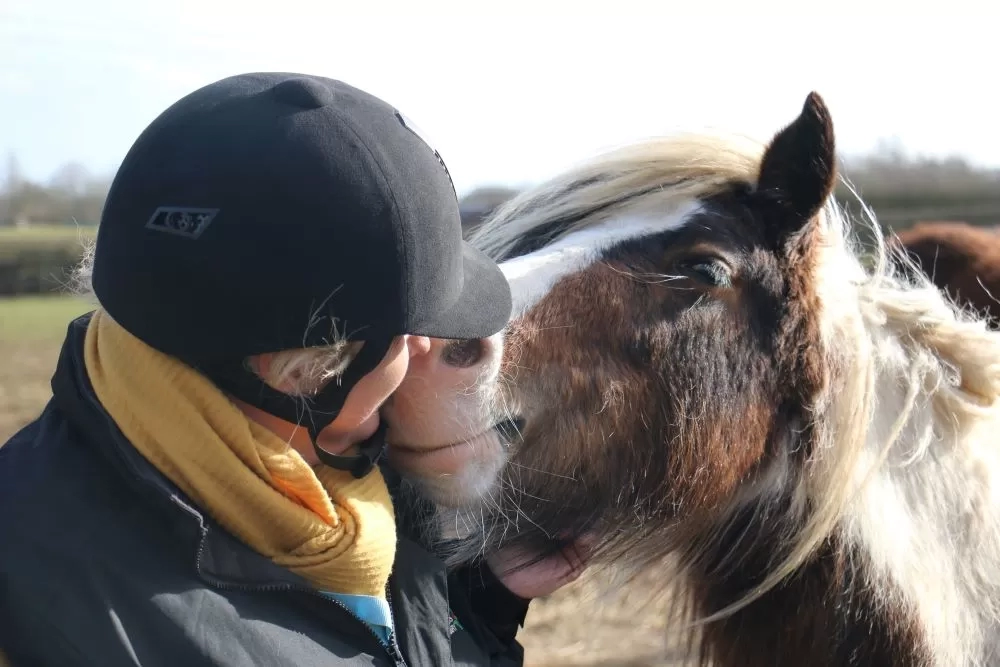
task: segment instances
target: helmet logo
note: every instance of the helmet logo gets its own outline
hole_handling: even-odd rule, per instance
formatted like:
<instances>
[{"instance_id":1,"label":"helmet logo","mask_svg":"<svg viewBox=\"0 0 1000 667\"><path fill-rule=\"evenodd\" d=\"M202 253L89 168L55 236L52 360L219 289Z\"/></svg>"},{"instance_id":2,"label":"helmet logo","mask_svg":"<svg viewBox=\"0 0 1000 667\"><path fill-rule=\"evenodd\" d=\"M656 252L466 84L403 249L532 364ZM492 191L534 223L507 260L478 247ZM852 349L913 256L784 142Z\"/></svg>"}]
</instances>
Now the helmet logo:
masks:
<instances>
[{"instance_id":1,"label":"helmet logo","mask_svg":"<svg viewBox=\"0 0 1000 667\"><path fill-rule=\"evenodd\" d=\"M196 240L205 230L218 214L219 209L176 207L158 207L144 227L148 229L175 234Z\"/></svg>"}]
</instances>

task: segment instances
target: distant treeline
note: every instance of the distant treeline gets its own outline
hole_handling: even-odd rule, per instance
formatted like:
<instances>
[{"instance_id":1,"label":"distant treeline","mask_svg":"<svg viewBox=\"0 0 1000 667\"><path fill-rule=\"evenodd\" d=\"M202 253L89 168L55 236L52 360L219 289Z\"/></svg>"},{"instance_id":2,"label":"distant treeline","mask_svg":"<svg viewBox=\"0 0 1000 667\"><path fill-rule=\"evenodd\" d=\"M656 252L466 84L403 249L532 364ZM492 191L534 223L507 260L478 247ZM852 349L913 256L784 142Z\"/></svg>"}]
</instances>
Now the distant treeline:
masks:
<instances>
[{"instance_id":1,"label":"distant treeline","mask_svg":"<svg viewBox=\"0 0 1000 667\"><path fill-rule=\"evenodd\" d=\"M110 178L93 174L76 162L63 166L46 182L36 182L23 176L14 157L8 157L5 177L0 183L0 295L54 292L64 285L70 268L80 259L83 239L92 237L110 184ZM872 208L883 225L896 228L908 226L917 220L960 220L983 225L1000 225L1000 171L978 168L959 158L925 159L908 157L901 151L891 148L880 150L869 156L844 161L842 172ZM470 232L496 207L517 193L506 187L482 187L466 194L462 199L463 228ZM856 210L858 204L845 186L836 193L844 205Z\"/></svg>"},{"instance_id":2,"label":"distant treeline","mask_svg":"<svg viewBox=\"0 0 1000 667\"><path fill-rule=\"evenodd\" d=\"M894 228L906 227L920 220L959 220L978 225L1000 225L1000 169L979 168L960 158L935 159L913 158L896 149L886 149L867 156L848 161L843 165L842 172L858 191L867 205L874 209L879 220L883 225ZM846 188L841 188L837 195L848 208L857 208L855 199Z\"/></svg>"},{"instance_id":3,"label":"distant treeline","mask_svg":"<svg viewBox=\"0 0 1000 667\"><path fill-rule=\"evenodd\" d=\"M882 148L871 155L842 161L841 172L866 204L874 210L879 221L885 226L898 229L922 220L959 220L978 225L1000 225L1000 169L986 169L975 166L960 158L931 159L910 157L897 148ZM467 195L463 201L464 225L471 231L488 213L517 192L511 189L491 187L479 189ZM860 208L855 197L847 186L840 186L836 195L844 206L854 213Z\"/></svg>"},{"instance_id":4,"label":"distant treeline","mask_svg":"<svg viewBox=\"0 0 1000 667\"><path fill-rule=\"evenodd\" d=\"M110 183L110 177L93 174L80 163L70 162L61 167L45 182L37 182L23 176L16 157L8 156L3 180L0 186L0 226L26 226L34 223L79 225L88 226L97 224Z\"/></svg>"},{"instance_id":5,"label":"distant treeline","mask_svg":"<svg viewBox=\"0 0 1000 667\"><path fill-rule=\"evenodd\" d=\"M960 158L930 159L909 156L897 147L886 145L867 156L845 160L841 170L874 209L883 223L893 227L905 226L918 219L961 219L976 224L1000 224L1000 170L979 168ZM15 156L8 156L0 187L0 226L26 226L34 224L61 224L84 226L97 224L111 179L108 175L95 175L78 163L69 163L60 168L44 183L23 177ZM467 227L475 226L483 216L514 194L514 190L502 187L483 187L468 193L462 199L463 216ZM852 198L844 187L838 193L842 201L850 207Z\"/></svg>"}]
</instances>

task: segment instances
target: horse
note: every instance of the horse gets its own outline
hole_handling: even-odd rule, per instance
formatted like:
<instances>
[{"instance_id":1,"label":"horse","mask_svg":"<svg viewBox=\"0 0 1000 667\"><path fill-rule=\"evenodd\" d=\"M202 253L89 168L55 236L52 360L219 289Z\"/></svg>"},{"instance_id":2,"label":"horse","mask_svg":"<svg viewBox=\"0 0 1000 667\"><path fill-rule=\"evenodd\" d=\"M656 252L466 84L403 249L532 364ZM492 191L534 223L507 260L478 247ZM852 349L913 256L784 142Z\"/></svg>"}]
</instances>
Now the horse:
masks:
<instances>
[{"instance_id":1,"label":"horse","mask_svg":"<svg viewBox=\"0 0 1000 667\"><path fill-rule=\"evenodd\" d=\"M963 222L936 221L918 223L897 233L893 241L901 245L934 283L951 297L965 306L973 308L988 318L992 328L1000 327L1000 304L996 301L1000 292L1000 235L995 227L979 227Z\"/></svg>"},{"instance_id":2,"label":"horse","mask_svg":"<svg viewBox=\"0 0 1000 667\"><path fill-rule=\"evenodd\" d=\"M994 437L1000 425L1000 336L982 318L954 306L906 256L890 248L870 211L853 222L831 196L839 177L832 118L821 96L811 92L797 117L764 144L721 134L693 133L656 138L617 148L521 193L499 208L470 240L500 264L511 286L516 307L507 328L489 349L501 357L501 370L454 393L460 417L389 434L389 446L461 440L460 430L491 451L506 449L505 464L449 482L477 486L476 502L453 502L438 492L434 518L441 551L455 564L507 549L546 553L587 540L593 571L647 572L660 567L665 590L674 589L690 638L689 662L720 667L964 666L1000 664L1000 456ZM386 411L420 412L421 399L419 378ZM852 224L870 225L875 248L864 258Z\"/></svg>"}]
</instances>

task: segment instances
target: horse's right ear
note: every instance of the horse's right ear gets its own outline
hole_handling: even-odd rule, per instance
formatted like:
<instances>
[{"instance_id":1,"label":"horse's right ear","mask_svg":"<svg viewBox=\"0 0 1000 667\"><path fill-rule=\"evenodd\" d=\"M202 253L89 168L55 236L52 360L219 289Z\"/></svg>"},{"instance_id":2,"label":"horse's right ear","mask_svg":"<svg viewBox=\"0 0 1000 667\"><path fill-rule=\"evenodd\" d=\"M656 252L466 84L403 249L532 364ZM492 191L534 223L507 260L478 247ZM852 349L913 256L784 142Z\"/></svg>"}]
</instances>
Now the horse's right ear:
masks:
<instances>
[{"instance_id":1,"label":"horse's right ear","mask_svg":"<svg viewBox=\"0 0 1000 667\"><path fill-rule=\"evenodd\" d=\"M833 127L827 107L819 95L813 91L807 98L798 118L774 136L763 155L758 179L757 190L768 212L768 229L771 240L777 247L782 247L790 235L802 229L819 211L834 189L836 178L836 160Z\"/></svg>"}]
</instances>

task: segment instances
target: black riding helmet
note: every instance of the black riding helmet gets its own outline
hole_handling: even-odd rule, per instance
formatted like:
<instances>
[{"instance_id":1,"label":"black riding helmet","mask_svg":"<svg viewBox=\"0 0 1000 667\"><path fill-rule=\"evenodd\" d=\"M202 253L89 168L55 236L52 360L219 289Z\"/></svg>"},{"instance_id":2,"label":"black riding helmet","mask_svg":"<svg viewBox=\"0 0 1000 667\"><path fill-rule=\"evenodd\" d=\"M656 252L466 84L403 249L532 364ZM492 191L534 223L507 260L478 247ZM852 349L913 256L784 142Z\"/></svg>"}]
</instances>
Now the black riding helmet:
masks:
<instances>
[{"instance_id":1,"label":"black riding helmet","mask_svg":"<svg viewBox=\"0 0 1000 667\"><path fill-rule=\"evenodd\" d=\"M405 334L464 339L490 336L504 327L511 311L510 289L495 263L463 242L457 196L443 159L409 126L403 114L378 98L337 80L299 74L253 73L226 78L187 95L163 112L136 140L116 175L104 207L96 244L92 285L101 304L119 324L149 345L198 369L226 392L273 415L307 426L321 462L364 476L384 449L384 427L361 446L362 456L336 456L315 445L318 433L336 418L352 386L383 360L394 337ZM366 343L341 380L332 382L306 404L269 387L244 365L250 355L330 344L338 336Z\"/></svg>"}]
</instances>

